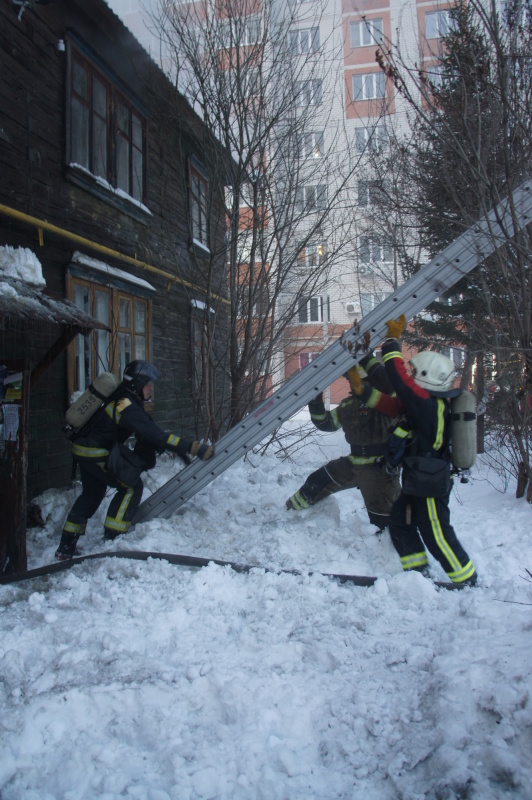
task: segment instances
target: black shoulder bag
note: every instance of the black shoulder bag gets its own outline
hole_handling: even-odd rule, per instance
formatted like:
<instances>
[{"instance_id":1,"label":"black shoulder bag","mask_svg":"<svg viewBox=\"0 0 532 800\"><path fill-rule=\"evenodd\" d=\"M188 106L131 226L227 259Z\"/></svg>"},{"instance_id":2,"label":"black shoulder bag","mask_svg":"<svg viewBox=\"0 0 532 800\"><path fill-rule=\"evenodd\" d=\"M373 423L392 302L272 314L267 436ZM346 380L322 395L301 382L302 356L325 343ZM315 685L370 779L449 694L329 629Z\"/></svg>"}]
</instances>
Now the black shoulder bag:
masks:
<instances>
[{"instance_id":1,"label":"black shoulder bag","mask_svg":"<svg viewBox=\"0 0 532 800\"><path fill-rule=\"evenodd\" d=\"M446 496L449 492L451 487L451 474L449 462L441 458L418 455L405 457L402 463L403 467L402 476L402 487L404 493L416 497L431 497L438 498Z\"/></svg>"},{"instance_id":2,"label":"black shoulder bag","mask_svg":"<svg viewBox=\"0 0 532 800\"><path fill-rule=\"evenodd\" d=\"M109 453L106 466L109 476L118 482L128 486L134 486L140 478L141 474L146 468L146 463L144 459L125 444L118 442L116 435L116 400L113 410L113 421L115 437L115 441Z\"/></svg>"}]
</instances>

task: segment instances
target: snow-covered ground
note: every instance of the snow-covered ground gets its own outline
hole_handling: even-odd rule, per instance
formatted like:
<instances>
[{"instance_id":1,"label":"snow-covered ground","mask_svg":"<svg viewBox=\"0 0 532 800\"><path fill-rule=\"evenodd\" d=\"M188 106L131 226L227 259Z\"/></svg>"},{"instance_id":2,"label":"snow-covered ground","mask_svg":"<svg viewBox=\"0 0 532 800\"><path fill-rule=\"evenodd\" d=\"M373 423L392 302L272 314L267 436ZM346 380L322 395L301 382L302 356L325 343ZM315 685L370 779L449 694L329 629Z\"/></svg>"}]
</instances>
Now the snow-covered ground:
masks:
<instances>
[{"instance_id":1,"label":"snow-covered ground","mask_svg":"<svg viewBox=\"0 0 532 800\"><path fill-rule=\"evenodd\" d=\"M479 463L469 484L454 487L451 520L479 572L479 586L450 593L418 574L403 574L387 533L375 536L357 491L343 492L304 512L287 512L284 503L312 469L348 450L341 433L309 437L293 462L255 454L231 467L168 520L145 522L112 543L102 541L103 506L80 543L87 554L122 548L177 553L260 565L277 570L300 569L303 575L256 570L246 575L214 565L195 571L154 559L146 562L112 558L85 562L58 574L0 587L0 800L80 800L84 799L189 800L488 800L532 798L532 586L525 571L532 568L531 506L515 497L515 485L502 494L495 474ZM72 490L47 492L41 499L47 527L28 531L29 568L52 562L62 523L76 492ZM179 464L165 456L146 478L147 491L164 484ZM337 583L318 572L378 575L372 588ZM309 421L305 411L289 424L295 433ZM434 578L444 578L438 565L433 565Z\"/></svg>"}]
</instances>

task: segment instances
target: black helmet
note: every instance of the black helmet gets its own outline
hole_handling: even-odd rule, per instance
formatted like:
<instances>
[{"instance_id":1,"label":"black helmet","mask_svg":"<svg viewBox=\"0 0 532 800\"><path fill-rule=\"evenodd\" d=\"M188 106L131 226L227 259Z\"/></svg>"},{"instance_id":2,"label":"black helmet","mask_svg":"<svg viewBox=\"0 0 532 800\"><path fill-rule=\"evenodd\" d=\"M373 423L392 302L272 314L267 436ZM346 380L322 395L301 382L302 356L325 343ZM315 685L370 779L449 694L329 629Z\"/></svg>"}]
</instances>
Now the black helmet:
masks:
<instances>
[{"instance_id":1,"label":"black helmet","mask_svg":"<svg viewBox=\"0 0 532 800\"><path fill-rule=\"evenodd\" d=\"M140 396L143 388L147 383L158 381L161 376L159 371L155 366L148 362L143 360L135 360L126 365L123 376L123 382L127 389Z\"/></svg>"}]
</instances>

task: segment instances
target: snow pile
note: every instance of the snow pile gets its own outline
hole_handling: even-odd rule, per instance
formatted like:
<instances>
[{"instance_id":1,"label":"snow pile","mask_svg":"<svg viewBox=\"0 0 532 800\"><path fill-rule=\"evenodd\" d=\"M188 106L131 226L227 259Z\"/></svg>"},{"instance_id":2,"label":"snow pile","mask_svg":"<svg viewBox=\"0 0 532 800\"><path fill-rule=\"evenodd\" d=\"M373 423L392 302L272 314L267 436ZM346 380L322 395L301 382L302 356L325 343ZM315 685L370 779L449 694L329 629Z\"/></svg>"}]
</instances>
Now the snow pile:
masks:
<instances>
[{"instance_id":1,"label":"snow pile","mask_svg":"<svg viewBox=\"0 0 532 800\"><path fill-rule=\"evenodd\" d=\"M46 284L43 276L41 263L36 256L30 249L21 247L16 248L6 245L0 247L0 279L5 278L9 278L26 283L35 288L44 288ZM2 292L6 292L8 288L8 284L2 283Z\"/></svg>"},{"instance_id":2,"label":"snow pile","mask_svg":"<svg viewBox=\"0 0 532 800\"><path fill-rule=\"evenodd\" d=\"M168 519L145 522L112 543L101 541L107 498L80 543L85 553L134 549L210 557L269 567L242 574L214 565L195 571L157 560L105 559L85 562L55 575L0 588L0 794L3 800L75 800L132 798L159 800L529 800L532 795L532 681L530 662L532 638L532 588L525 569L532 569L531 506L497 490L496 478L480 462L469 485L456 484L451 502L452 520L479 573L479 586L449 593L418 574L404 574L387 533L375 535L356 490L343 492L304 512L287 512L284 504L310 471L347 450L341 433L306 438L297 451L297 462L253 454L234 465ZM28 531L29 568L52 562L64 518L78 490L49 491L40 499L46 527ZM145 480L151 492L178 470L178 462L165 456ZM378 575L370 589L337 583L319 572ZM288 425L296 439L307 429L308 415L302 414ZM431 564L435 578L443 577L439 565ZM277 572L296 568L303 573Z\"/></svg>"},{"instance_id":3,"label":"snow pile","mask_svg":"<svg viewBox=\"0 0 532 800\"><path fill-rule=\"evenodd\" d=\"M130 283L136 284L155 293L155 288L146 281L117 268L112 267L104 262L98 260L88 256L76 250L71 259L71 263L77 263L81 265L106 274L110 276L117 277Z\"/></svg>"}]
</instances>

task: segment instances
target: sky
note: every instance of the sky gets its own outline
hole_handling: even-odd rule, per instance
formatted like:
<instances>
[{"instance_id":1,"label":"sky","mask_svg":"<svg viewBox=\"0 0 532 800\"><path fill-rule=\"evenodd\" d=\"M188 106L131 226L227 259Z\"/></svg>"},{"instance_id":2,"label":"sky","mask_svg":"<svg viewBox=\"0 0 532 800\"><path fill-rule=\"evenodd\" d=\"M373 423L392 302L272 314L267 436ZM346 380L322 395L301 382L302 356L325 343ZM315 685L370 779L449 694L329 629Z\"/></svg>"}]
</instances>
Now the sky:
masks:
<instances>
[{"instance_id":1,"label":"sky","mask_svg":"<svg viewBox=\"0 0 532 800\"><path fill-rule=\"evenodd\" d=\"M404 574L387 532L375 534L357 490L343 491L302 512L286 511L285 502L312 470L348 451L341 431L325 435L313 430L305 409L283 426L283 442L291 451L256 448L183 505L170 519L145 521L112 542L103 542L103 521L112 490L79 543L84 554L131 550L190 555L257 565L248 575L214 564L193 570L155 559L140 561L113 557L82 562L56 574L0 586L0 800L119 800L491 800L532 798L532 582L531 506L515 496L515 481L504 482L489 456L479 458L468 483L454 485L450 519L479 572L478 586L449 592L418 573ZM28 568L53 563L64 519L80 487L48 491L38 499L45 525L28 530ZM145 497L183 466L166 454L145 478ZM371 588L336 581L321 572L377 576ZM431 560L432 577L445 578L439 565Z\"/></svg>"}]
</instances>

